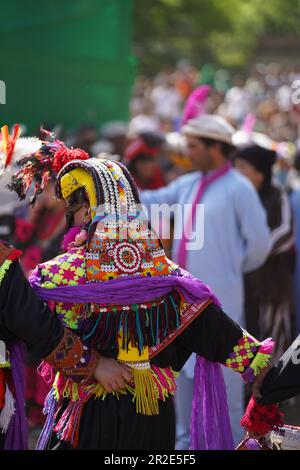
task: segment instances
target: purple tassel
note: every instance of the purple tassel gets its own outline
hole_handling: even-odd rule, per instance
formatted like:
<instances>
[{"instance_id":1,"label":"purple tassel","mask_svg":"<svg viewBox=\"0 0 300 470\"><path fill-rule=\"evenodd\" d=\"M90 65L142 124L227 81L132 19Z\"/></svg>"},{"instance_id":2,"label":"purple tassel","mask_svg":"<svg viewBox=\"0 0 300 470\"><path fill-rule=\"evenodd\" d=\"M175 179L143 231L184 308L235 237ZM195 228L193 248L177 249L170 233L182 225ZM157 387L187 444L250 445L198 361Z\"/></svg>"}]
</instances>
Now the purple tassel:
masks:
<instances>
[{"instance_id":1,"label":"purple tassel","mask_svg":"<svg viewBox=\"0 0 300 470\"><path fill-rule=\"evenodd\" d=\"M25 347L23 343L19 342L10 347L10 358L12 375L15 391L14 395L16 411L12 418L7 431L4 448L6 450L28 450L28 428L25 414L24 399L24 371Z\"/></svg>"},{"instance_id":2,"label":"purple tassel","mask_svg":"<svg viewBox=\"0 0 300 470\"><path fill-rule=\"evenodd\" d=\"M49 441L52 432L54 427L54 419L57 406L57 403L54 396L54 391L52 388L46 397L43 412L43 414L48 415L42 431L40 435L36 446L36 450L45 450Z\"/></svg>"},{"instance_id":3,"label":"purple tassel","mask_svg":"<svg viewBox=\"0 0 300 470\"><path fill-rule=\"evenodd\" d=\"M226 387L224 381L221 366L217 363L208 361L201 357L197 356L194 379L194 388L190 434L191 434L190 446L190 450L233 450L234 446L227 403Z\"/></svg>"}]
</instances>

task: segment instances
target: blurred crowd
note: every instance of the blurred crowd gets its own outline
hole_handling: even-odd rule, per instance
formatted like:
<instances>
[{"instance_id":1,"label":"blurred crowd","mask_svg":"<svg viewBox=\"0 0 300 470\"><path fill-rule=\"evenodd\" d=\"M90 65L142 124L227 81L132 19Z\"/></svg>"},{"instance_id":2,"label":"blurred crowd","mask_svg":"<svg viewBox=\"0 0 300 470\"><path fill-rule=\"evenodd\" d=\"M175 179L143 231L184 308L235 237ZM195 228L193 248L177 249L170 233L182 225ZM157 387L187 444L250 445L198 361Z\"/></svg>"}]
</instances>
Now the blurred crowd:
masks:
<instances>
[{"instance_id":1,"label":"blurred crowd","mask_svg":"<svg viewBox=\"0 0 300 470\"><path fill-rule=\"evenodd\" d=\"M279 263L272 265L272 269L288 269L293 278L293 292L288 307L288 312L291 337L295 337L300 328L300 263L296 253L300 251L300 103L300 91L300 66L284 67L276 63L266 64L255 64L245 76L234 75L224 69L217 69L208 63L199 70L183 60L174 70L164 70L154 77L138 76L134 85L130 105L130 118L128 122L116 121L107 123L99 128L97 123L87 124L68 132L61 124L44 124L45 128L54 133L68 145L82 148L94 157L117 159L123 162L131 172L140 190L157 189L166 186L180 176L194 170L187 148L185 137L180 133L185 105L193 90L198 89L197 106L199 114L216 114L223 117L237 130L233 142L237 148L253 138L258 146L274 151L277 157L272 163L272 183L287 195L292 215L293 244L288 247L289 257L288 268ZM64 205L54 199L54 188L51 183L32 209L18 200L5 188L9 174L0 183L0 237L9 239L19 248L23 250L23 268L27 273L40 262L50 259L58 254L65 229ZM47 387L35 378L35 364L31 364L29 359L27 397L29 417L34 427L42 424L41 408ZM249 330L260 337L260 331L252 324ZM165 247L170 255L171 240L164 240ZM26 135L26 122L23 126ZM239 169L243 172L241 161ZM246 286L250 279L245 279ZM277 318L271 317L275 323ZM244 156L244 160L251 161Z\"/></svg>"}]
</instances>

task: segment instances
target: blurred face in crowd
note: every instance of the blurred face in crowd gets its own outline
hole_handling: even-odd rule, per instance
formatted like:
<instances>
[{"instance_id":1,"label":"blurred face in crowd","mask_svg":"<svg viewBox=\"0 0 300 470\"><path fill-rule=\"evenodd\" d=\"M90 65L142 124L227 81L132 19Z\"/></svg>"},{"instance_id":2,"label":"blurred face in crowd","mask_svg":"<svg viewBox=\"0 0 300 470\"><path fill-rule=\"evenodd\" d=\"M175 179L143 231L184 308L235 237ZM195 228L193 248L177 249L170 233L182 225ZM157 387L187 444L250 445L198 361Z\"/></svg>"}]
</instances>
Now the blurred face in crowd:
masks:
<instances>
[{"instance_id":1,"label":"blurred face in crowd","mask_svg":"<svg viewBox=\"0 0 300 470\"><path fill-rule=\"evenodd\" d=\"M226 158L222 155L219 143L215 143L209 146L198 137L187 135L187 156L191 159L194 169L200 171L204 173L215 169L224 164Z\"/></svg>"},{"instance_id":2,"label":"blurred face in crowd","mask_svg":"<svg viewBox=\"0 0 300 470\"><path fill-rule=\"evenodd\" d=\"M152 181L150 180L154 177L156 166L157 168L157 162L155 158L151 156L145 156L143 157L138 157L134 162L134 172L136 176L144 182L145 182Z\"/></svg>"},{"instance_id":3,"label":"blurred face in crowd","mask_svg":"<svg viewBox=\"0 0 300 470\"><path fill-rule=\"evenodd\" d=\"M63 201L57 199L55 195L55 186L54 184L51 180L46 186L43 192L39 198L37 198L37 201L34 207L33 209L32 207L32 212L37 212L38 210L43 208L49 210L61 210L64 206L64 205Z\"/></svg>"},{"instance_id":4,"label":"blurred face in crowd","mask_svg":"<svg viewBox=\"0 0 300 470\"><path fill-rule=\"evenodd\" d=\"M256 189L260 189L262 187L264 180L264 175L260 172L252 165L247 161L243 159L239 158L238 157L235 161L235 165L236 169L250 180L255 187Z\"/></svg>"}]
</instances>

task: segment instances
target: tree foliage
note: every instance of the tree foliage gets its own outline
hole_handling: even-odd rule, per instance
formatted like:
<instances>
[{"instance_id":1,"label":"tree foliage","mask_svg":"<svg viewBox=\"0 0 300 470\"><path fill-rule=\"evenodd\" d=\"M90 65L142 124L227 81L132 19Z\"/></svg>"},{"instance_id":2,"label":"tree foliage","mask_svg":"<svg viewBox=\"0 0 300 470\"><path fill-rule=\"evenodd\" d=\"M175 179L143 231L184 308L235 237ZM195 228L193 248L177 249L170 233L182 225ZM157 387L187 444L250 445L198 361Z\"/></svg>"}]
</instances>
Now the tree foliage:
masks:
<instances>
[{"instance_id":1,"label":"tree foliage","mask_svg":"<svg viewBox=\"0 0 300 470\"><path fill-rule=\"evenodd\" d=\"M300 34L300 0L274 0L265 2L261 0L135 0L134 25L135 29L134 34L135 52L140 59L141 67L143 71L152 73L164 66L173 65L181 58L186 58L196 65L200 65L208 61L214 62L222 66L241 66L245 64L255 49L260 38L266 34Z\"/></svg>"}]
</instances>

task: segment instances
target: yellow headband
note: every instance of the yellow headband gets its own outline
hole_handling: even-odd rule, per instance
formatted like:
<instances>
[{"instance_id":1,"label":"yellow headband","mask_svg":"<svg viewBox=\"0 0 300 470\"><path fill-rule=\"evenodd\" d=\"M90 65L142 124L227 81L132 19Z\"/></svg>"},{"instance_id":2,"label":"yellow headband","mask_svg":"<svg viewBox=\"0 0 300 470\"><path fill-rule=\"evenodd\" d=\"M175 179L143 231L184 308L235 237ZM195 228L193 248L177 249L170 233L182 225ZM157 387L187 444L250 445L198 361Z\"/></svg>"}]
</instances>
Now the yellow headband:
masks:
<instances>
[{"instance_id":1,"label":"yellow headband","mask_svg":"<svg viewBox=\"0 0 300 470\"><path fill-rule=\"evenodd\" d=\"M63 176L60 181L61 191L63 198L66 199L76 190L82 187L86 190L88 196L91 209L91 215L93 219L96 213L97 202L96 191L92 176L85 170L80 168L76 168Z\"/></svg>"}]
</instances>

